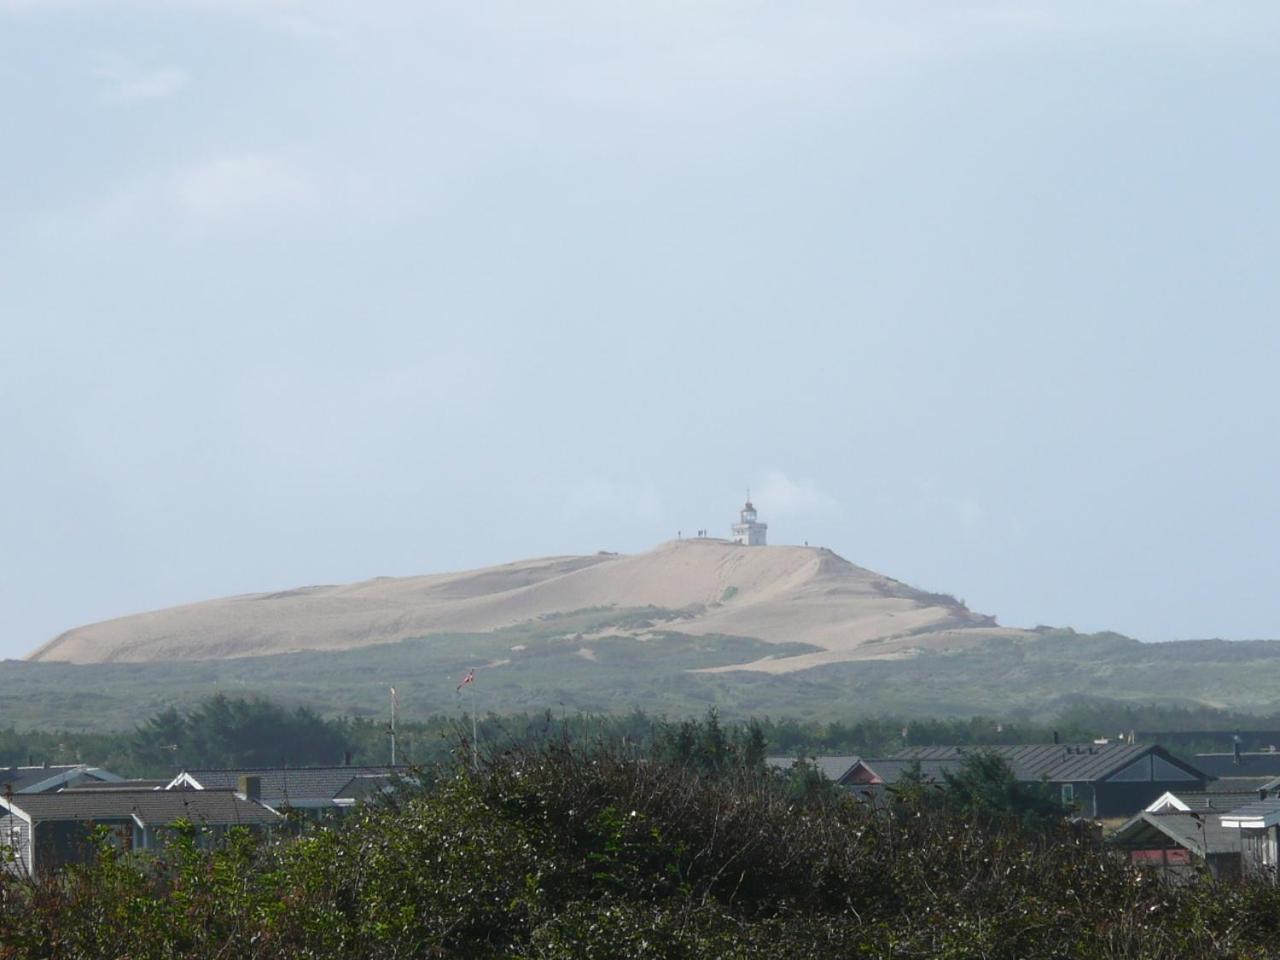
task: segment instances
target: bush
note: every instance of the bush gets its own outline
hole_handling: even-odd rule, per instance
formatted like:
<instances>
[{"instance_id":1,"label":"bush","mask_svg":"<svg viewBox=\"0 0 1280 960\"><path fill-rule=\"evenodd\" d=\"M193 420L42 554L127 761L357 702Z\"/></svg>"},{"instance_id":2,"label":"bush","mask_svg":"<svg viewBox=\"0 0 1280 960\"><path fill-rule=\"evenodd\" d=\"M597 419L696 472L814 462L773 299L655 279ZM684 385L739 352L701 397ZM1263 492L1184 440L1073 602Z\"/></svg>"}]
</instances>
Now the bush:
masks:
<instances>
[{"instance_id":1,"label":"bush","mask_svg":"<svg viewBox=\"0 0 1280 960\"><path fill-rule=\"evenodd\" d=\"M636 749L552 740L489 755L476 771L462 763L431 781L291 839L263 843L241 832L215 850L203 850L192 827L180 829L158 859L121 854L103 843L97 862L45 883L0 879L0 959L37 958L399 958L403 957L676 958L1096 958L1265 957L1280 953L1280 892L1267 884L1198 882L1173 888L1045 818L1029 822L996 771L975 763L950 802L901 800L879 811L840 793L797 791L792 783L745 763L704 767L705 752L681 762ZM695 745L709 734L704 725L692 731Z\"/></svg>"}]
</instances>

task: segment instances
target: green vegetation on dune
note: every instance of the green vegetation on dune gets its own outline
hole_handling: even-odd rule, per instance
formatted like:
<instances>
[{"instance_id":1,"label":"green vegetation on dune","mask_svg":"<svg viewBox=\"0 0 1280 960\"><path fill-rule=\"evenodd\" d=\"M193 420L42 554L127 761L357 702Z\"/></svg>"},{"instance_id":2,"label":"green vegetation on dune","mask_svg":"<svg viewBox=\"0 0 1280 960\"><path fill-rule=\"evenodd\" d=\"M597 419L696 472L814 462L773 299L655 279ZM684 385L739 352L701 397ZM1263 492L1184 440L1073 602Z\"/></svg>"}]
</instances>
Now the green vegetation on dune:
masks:
<instances>
[{"instance_id":1,"label":"green vegetation on dune","mask_svg":"<svg viewBox=\"0 0 1280 960\"><path fill-rule=\"evenodd\" d=\"M771 644L748 638L684 635L675 631L683 612L653 608L577 611L486 634L452 634L339 651L309 652L240 659L131 664L115 663L83 665L0 661L0 725L24 728L51 726L67 729L127 728L169 705L191 705L214 693L267 696L283 702L309 705L329 716L373 717L385 715L388 685L397 686L405 718L421 717L457 709L456 682L469 669L477 667L481 680L465 692L479 710L509 713L547 708L621 713L639 706L652 712L699 713L715 703L736 714L741 712L725 682L688 671L752 661L768 655L789 656L817 650L805 644ZM608 635L611 630L643 631L642 638Z\"/></svg>"},{"instance_id":2,"label":"green vegetation on dune","mask_svg":"<svg viewBox=\"0 0 1280 960\"><path fill-rule=\"evenodd\" d=\"M478 682L466 689L465 700L480 712L511 713L556 710L621 714L639 707L654 715L686 716L716 705L726 717L786 716L815 721L890 713L908 717L992 715L1047 719L1084 696L1128 702L1219 706L1260 713L1280 707L1280 690L1272 680L1280 666L1280 642L1193 641L1147 645L1115 634L1086 635L1045 629L1029 640L993 637L969 649L891 660L839 663L787 674L735 670L713 673L695 671L815 651L804 644L771 644L750 638L680 634L681 611L644 608L582 610L486 634L450 634L349 650L192 662L78 665L0 661L0 726L94 730L127 728L171 705L194 705L216 691L310 706L326 716L384 717L389 684L398 687L404 719L457 712L456 682L468 669L477 668ZM640 637L611 635L615 630L640 631Z\"/></svg>"}]
</instances>

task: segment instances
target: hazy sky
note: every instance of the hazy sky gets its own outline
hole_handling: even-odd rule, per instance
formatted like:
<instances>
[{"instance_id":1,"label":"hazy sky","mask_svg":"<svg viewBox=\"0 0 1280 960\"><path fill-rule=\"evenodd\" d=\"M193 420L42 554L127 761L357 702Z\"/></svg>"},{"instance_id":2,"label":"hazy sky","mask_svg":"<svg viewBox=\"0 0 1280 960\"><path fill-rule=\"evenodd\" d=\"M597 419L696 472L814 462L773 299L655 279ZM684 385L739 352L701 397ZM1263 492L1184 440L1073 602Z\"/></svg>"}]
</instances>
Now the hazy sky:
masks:
<instances>
[{"instance_id":1,"label":"hazy sky","mask_svg":"<svg viewBox=\"0 0 1280 960\"><path fill-rule=\"evenodd\" d=\"M775 542L826 544L853 561L928 589L952 592L1008 624L1112 628L1144 639L1280 637L1280 387L1280 3L1209 0L937 2L329 2L0 0L0 656L22 656L55 633L86 621L229 593L463 568L561 552L636 551L702 526L724 536L748 485Z\"/></svg>"}]
</instances>

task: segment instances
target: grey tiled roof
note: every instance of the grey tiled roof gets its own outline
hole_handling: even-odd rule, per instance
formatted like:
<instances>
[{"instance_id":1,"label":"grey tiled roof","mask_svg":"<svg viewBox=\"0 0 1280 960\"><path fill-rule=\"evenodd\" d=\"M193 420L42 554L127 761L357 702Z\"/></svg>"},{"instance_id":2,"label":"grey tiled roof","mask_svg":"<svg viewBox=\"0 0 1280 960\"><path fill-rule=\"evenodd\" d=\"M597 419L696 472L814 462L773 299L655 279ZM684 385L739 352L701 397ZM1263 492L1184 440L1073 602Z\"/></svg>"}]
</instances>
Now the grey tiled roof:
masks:
<instances>
[{"instance_id":1,"label":"grey tiled roof","mask_svg":"<svg viewBox=\"0 0 1280 960\"><path fill-rule=\"evenodd\" d=\"M1206 791L1212 793L1241 793L1252 792L1256 795L1258 790L1271 786L1273 781L1266 777L1221 777L1209 782L1206 786Z\"/></svg>"},{"instance_id":2,"label":"grey tiled roof","mask_svg":"<svg viewBox=\"0 0 1280 960\"><path fill-rule=\"evenodd\" d=\"M861 759L856 756L817 756L804 758L805 762L814 766L828 779L834 782L839 780ZM766 764L773 769L790 770L799 760L794 757L772 757L766 759Z\"/></svg>"},{"instance_id":3,"label":"grey tiled roof","mask_svg":"<svg viewBox=\"0 0 1280 960\"><path fill-rule=\"evenodd\" d=\"M929 783L943 783L945 779L944 774L948 772L956 772L960 767L962 761L958 758L952 758L921 760L909 759L871 759L863 759L863 764L878 776L886 785L893 785L918 764L920 775Z\"/></svg>"},{"instance_id":4,"label":"grey tiled roof","mask_svg":"<svg viewBox=\"0 0 1280 960\"><path fill-rule=\"evenodd\" d=\"M1188 807L1190 812L1205 812L1222 813L1230 811L1257 800L1258 796L1257 791L1229 792L1188 792L1174 791L1174 796Z\"/></svg>"},{"instance_id":5,"label":"grey tiled roof","mask_svg":"<svg viewBox=\"0 0 1280 960\"><path fill-rule=\"evenodd\" d=\"M295 806L332 802L358 776L405 776L410 768L403 766L332 766L323 767L218 769L191 769L184 772L204 789L239 789L241 775L257 776L260 780L261 799L272 807L288 803Z\"/></svg>"},{"instance_id":6,"label":"grey tiled roof","mask_svg":"<svg viewBox=\"0 0 1280 960\"><path fill-rule=\"evenodd\" d=\"M128 779L116 782L106 781L89 781L69 787L61 787L57 792L113 791L130 790L162 789L169 783L169 779Z\"/></svg>"},{"instance_id":7,"label":"grey tiled roof","mask_svg":"<svg viewBox=\"0 0 1280 960\"><path fill-rule=\"evenodd\" d=\"M1243 847L1238 829L1222 827L1216 816L1209 815L1197 816L1191 813L1152 813L1144 812L1136 816L1119 828L1107 841L1112 844L1125 849L1139 848L1163 838L1202 857L1208 854L1239 853Z\"/></svg>"},{"instance_id":8,"label":"grey tiled roof","mask_svg":"<svg viewBox=\"0 0 1280 960\"><path fill-rule=\"evenodd\" d=\"M398 779L395 775L385 774L360 774L351 778L348 783L339 789L334 796L334 800L358 800L373 796L394 786Z\"/></svg>"},{"instance_id":9,"label":"grey tiled roof","mask_svg":"<svg viewBox=\"0 0 1280 960\"><path fill-rule=\"evenodd\" d=\"M951 747L920 747L906 749L894 755L893 759L954 760L962 758L969 753L992 752L1002 757L1020 781L1045 780L1056 782L1089 782L1101 780L1151 752L1156 752L1166 760L1183 766L1159 746L1115 743L1106 745L1071 744Z\"/></svg>"},{"instance_id":10,"label":"grey tiled roof","mask_svg":"<svg viewBox=\"0 0 1280 960\"><path fill-rule=\"evenodd\" d=\"M1248 819L1272 817L1273 819L1280 814L1280 798L1271 798L1264 800L1255 799L1224 813L1232 818Z\"/></svg>"},{"instance_id":11,"label":"grey tiled roof","mask_svg":"<svg viewBox=\"0 0 1280 960\"><path fill-rule=\"evenodd\" d=\"M115 775L84 764L71 764L67 765L0 767L0 796L7 792L20 793L48 780L55 778L62 774L73 774L79 771L92 778L99 778L102 773L109 779Z\"/></svg>"},{"instance_id":12,"label":"grey tiled roof","mask_svg":"<svg viewBox=\"0 0 1280 960\"><path fill-rule=\"evenodd\" d=\"M119 821L135 817L147 825L165 825L180 819L213 825L260 824L278 822L281 816L261 804L239 798L233 791L163 791L144 789L132 791L70 791L19 795L12 798L11 805L36 821Z\"/></svg>"}]
</instances>

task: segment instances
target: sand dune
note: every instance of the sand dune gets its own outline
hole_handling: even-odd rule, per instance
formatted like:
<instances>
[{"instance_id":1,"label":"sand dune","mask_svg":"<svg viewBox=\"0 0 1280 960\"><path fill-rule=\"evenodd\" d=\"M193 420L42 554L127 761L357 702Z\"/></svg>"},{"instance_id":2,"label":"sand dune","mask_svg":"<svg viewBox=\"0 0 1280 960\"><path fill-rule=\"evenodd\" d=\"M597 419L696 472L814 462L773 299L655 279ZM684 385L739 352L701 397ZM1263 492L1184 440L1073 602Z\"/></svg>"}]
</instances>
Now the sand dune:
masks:
<instances>
[{"instance_id":1,"label":"sand dune","mask_svg":"<svg viewBox=\"0 0 1280 960\"><path fill-rule=\"evenodd\" d=\"M736 668L781 673L846 660L898 658L926 649L955 649L994 634L1019 635L947 598L929 594L850 563L827 549L789 546L744 547L718 539L673 541L643 554L548 557L463 573L372 580L349 585L312 587L219 599L115 619L70 630L41 647L28 659L79 663L171 661L257 656L304 650L344 649L442 633L483 632L515 626L554 614L599 607L631 608L650 606L682 611L682 617L663 628L693 635L716 633L752 637L774 643L801 642L821 648L820 652L758 660Z\"/></svg>"}]
</instances>

